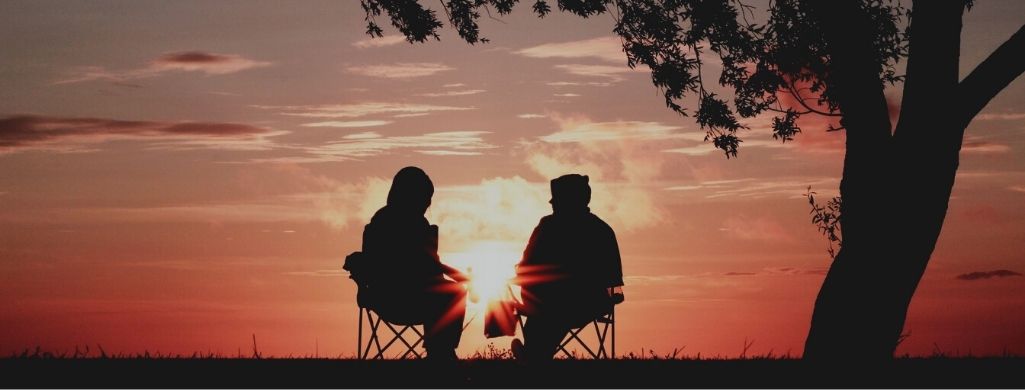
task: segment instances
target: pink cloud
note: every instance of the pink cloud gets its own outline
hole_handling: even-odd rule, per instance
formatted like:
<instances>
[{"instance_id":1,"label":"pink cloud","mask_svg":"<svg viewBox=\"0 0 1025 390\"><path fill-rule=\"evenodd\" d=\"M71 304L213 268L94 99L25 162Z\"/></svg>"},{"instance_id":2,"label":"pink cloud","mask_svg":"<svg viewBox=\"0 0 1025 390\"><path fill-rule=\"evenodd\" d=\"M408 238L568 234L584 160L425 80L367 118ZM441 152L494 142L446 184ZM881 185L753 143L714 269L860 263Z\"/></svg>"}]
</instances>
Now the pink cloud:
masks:
<instances>
[{"instance_id":1,"label":"pink cloud","mask_svg":"<svg viewBox=\"0 0 1025 390\"><path fill-rule=\"evenodd\" d=\"M110 70L100 66L87 66L71 70L63 77L52 84L68 84L100 80L109 81L122 84L127 81L154 77L177 71L186 72L200 72L209 75L221 75L233 73L255 68L270 66L271 62L253 60L234 54L223 54L200 51L177 52L166 53L151 61L149 65L141 68L124 70Z\"/></svg>"},{"instance_id":2,"label":"pink cloud","mask_svg":"<svg viewBox=\"0 0 1025 390\"><path fill-rule=\"evenodd\" d=\"M67 151L80 151L84 144L93 144L116 139L141 139L207 143L240 139L252 141L271 135L282 134L267 129L243 124L210 122L176 122L132 121L98 118L52 117L31 115L17 115L0 118L0 151L11 151L17 149L49 149Z\"/></svg>"},{"instance_id":3,"label":"pink cloud","mask_svg":"<svg viewBox=\"0 0 1025 390\"><path fill-rule=\"evenodd\" d=\"M150 69L159 72L175 70L203 72L207 74L216 75L233 73L254 68L269 66L270 62L251 60L238 55L230 54L221 54L198 51L188 51L165 54L152 61Z\"/></svg>"},{"instance_id":4,"label":"pink cloud","mask_svg":"<svg viewBox=\"0 0 1025 390\"><path fill-rule=\"evenodd\" d=\"M363 103L291 106L252 106L259 109L274 110L280 110L282 115L316 118L357 118L366 116L391 114L397 117L408 117L425 115L435 112L472 110L476 107L445 106L439 105L380 102L367 102Z\"/></svg>"},{"instance_id":5,"label":"pink cloud","mask_svg":"<svg viewBox=\"0 0 1025 390\"><path fill-rule=\"evenodd\" d=\"M767 217L761 217L751 218L743 216L734 216L726 219L723 223L719 230L739 239L746 240L773 242L789 242L793 241L793 237L782 224L775 220Z\"/></svg>"},{"instance_id":6,"label":"pink cloud","mask_svg":"<svg viewBox=\"0 0 1025 390\"><path fill-rule=\"evenodd\" d=\"M405 37L398 35L388 35L388 36L373 38L368 38L354 42L352 45L360 49L375 48L396 45L406 41Z\"/></svg>"},{"instance_id":7,"label":"pink cloud","mask_svg":"<svg viewBox=\"0 0 1025 390\"><path fill-rule=\"evenodd\" d=\"M622 48L622 43L619 39L612 37L601 37L591 39L567 42L555 43L549 43L522 49L513 53L534 58L595 58L612 62L619 62L625 64L626 58Z\"/></svg>"},{"instance_id":8,"label":"pink cloud","mask_svg":"<svg viewBox=\"0 0 1025 390\"><path fill-rule=\"evenodd\" d=\"M354 66L347 67L346 70L349 73L363 76L380 78L403 79L429 76L446 71L454 70L455 68L439 63L398 63L394 64L381 64Z\"/></svg>"},{"instance_id":9,"label":"pink cloud","mask_svg":"<svg viewBox=\"0 0 1025 390\"><path fill-rule=\"evenodd\" d=\"M964 153L978 153L982 154L997 153L1004 153L1010 151L1010 146L1003 144L987 141L980 137L966 136L963 142L961 150Z\"/></svg>"}]
</instances>

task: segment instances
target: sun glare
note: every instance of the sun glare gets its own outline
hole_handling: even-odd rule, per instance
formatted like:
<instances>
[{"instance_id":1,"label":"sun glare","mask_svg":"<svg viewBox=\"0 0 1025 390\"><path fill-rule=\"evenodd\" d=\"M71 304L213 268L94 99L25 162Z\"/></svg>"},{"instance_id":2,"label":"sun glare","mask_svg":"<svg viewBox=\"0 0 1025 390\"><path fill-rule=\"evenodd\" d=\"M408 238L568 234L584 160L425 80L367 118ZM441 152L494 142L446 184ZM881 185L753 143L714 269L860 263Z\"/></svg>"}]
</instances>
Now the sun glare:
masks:
<instances>
[{"instance_id":1,"label":"sun glare","mask_svg":"<svg viewBox=\"0 0 1025 390\"><path fill-rule=\"evenodd\" d=\"M453 266L465 271L471 280L468 287L471 298L470 302L471 306L479 306L483 309L490 302L505 298L512 280L515 276L515 266L520 259L522 249L520 244L502 241L487 241L474 244L465 250L460 252L450 254L445 261Z\"/></svg>"}]
</instances>

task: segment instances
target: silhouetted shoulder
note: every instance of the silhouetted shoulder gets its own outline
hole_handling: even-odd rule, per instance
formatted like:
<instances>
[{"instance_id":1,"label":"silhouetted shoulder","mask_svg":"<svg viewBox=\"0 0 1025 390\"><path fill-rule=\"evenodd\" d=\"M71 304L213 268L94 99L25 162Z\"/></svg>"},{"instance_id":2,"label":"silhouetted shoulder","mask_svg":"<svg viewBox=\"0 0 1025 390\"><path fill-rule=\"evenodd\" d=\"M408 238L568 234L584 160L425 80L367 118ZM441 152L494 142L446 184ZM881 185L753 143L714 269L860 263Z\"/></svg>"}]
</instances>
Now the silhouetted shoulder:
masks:
<instances>
[{"instance_id":1,"label":"silhouetted shoulder","mask_svg":"<svg viewBox=\"0 0 1025 390\"><path fill-rule=\"evenodd\" d=\"M384 206L377 211L371 219L370 223L376 225L388 225L396 223L401 223L405 224L414 223L417 225L429 226L429 223L425 217L421 215L414 215L406 213L402 213L389 206Z\"/></svg>"},{"instance_id":2,"label":"silhouetted shoulder","mask_svg":"<svg viewBox=\"0 0 1025 390\"><path fill-rule=\"evenodd\" d=\"M596 215L592 213L590 215L591 219L591 223L598 229L604 232L614 235L614 231L610 225L606 223L606 222Z\"/></svg>"},{"instance_id":3,"label":"silhouetted shoulder","mask_svg":"<svg viewBox=\"0 0 1025 390\"><path fill-rule=\"evenodd\" d=\"M554 217L555 216L550 214L545 216L540 219L538 225L540 226L544 225L549 224L553 221Z\"/></svg>"},{"instance_id":4,"label":"silhouetted shoulder","mask_svg":"<svg viewBox=\"0 0 1025 390\"><path fill-rule=\"evenodd\" d=\"M386 212L387 206L386 206L377 210L373 216L370 221L371 224L376 223L380 223L383 219L387 218L385 216L388 212L387 210Z\"/></svg>"}]
</instances>

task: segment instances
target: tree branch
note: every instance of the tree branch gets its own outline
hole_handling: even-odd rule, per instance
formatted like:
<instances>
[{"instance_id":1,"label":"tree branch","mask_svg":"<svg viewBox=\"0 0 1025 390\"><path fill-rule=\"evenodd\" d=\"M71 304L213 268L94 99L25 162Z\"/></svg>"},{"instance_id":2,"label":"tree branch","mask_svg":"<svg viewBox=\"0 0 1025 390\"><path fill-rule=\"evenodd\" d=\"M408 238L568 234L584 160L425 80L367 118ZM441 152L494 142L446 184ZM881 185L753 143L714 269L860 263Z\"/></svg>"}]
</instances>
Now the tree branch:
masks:
<instances>
[{"instance_id":1,"label":"tree branch","mask_svg":"<svg viewBox=\"0 0 1025 390\"><path fill-rule=\"evenodd\" d=\"M805 98L800 94L799 90L793 84L793 80L791 80L786 83L786 92L788 92L794 97L797 102L807 110L807 113L813 113L825 116L841 117L842 115L838 113L832 112L826 112L813 108L806 103L805 100L818 100L815 98Z\"/></svg>"},{"instance_id":2,"label":"tree branch","mask_svg":"<svg viewBox=\"0 0 1025 390\"><path fill-rule=\"evenodd\" d=\"M981 63L963 80L958 84L957 93L961 100L963 109L962 120L965 126L1002 90L1025 71L1025 59L1021 58L1021 53L1025 52L1025 24Z\"/></svg>"}]
</instances>

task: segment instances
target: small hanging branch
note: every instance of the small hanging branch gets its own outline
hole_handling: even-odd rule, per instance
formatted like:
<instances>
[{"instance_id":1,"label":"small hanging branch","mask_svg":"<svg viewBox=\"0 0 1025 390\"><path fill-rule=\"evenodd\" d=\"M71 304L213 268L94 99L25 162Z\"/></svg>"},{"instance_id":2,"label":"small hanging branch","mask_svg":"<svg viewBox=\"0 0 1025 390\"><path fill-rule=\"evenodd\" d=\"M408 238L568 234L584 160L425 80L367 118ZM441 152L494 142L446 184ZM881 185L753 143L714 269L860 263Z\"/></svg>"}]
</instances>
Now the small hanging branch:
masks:
<instances>
[{"instance_id":1,"label":"small hanging branch","mask_svg":"<svg viewBox=\"0 0 1025 390\"><path fill-rule=\"evenodd\" d=\"M842 201L841 197L837 196L829 200L824 206L817 203L815 199L815 192L811 191L810 185L805 195L807 198L811 207L811 221L827 239L829 243L828 252L831 258L835 259L837 252L842 246L842 233L840 221Z\"/></svg>"}]
</instances>

